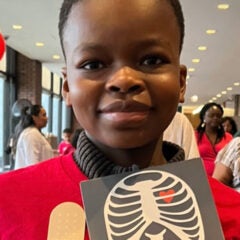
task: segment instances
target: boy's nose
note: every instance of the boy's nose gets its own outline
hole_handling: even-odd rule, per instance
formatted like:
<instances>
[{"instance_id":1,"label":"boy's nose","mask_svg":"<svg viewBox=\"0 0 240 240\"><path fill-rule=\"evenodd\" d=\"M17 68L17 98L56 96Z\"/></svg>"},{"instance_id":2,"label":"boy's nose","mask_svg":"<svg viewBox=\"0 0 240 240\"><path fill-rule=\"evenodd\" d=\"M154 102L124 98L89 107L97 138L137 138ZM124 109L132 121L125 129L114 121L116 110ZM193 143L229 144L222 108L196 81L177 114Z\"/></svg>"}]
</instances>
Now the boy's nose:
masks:
<instances>
[{"instance_id":1,"label":"boy's nose","mask_svg":"<svg viewBox=\"0 0 240 240\"><path fill-rule=\"evenodd\" d=\"M137 94L141 92L146 88L145 85L144 81L140 78L139 77L139 73L138 73L134 70L128 67L124 67L120 69L120 70L113 74L113 75L110 79L106 84L106 87L107 91L114 93L127 94Z\"/></svg>"}]
</instances>

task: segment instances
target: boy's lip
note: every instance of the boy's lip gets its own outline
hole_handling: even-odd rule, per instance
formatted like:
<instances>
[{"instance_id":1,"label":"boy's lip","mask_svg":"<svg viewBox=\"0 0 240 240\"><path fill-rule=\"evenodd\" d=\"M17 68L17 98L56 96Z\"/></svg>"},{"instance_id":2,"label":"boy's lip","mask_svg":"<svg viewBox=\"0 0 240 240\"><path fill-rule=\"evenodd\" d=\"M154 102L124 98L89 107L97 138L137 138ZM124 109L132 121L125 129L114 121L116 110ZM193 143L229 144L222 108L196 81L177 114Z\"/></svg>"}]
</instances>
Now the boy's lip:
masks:
<instances>
[{"instance_id":1,"label":"boy's lip","mask_svg":"<svg viewBox=\"0 0 240 240\"><path fill-rule=\"evenodd\" d=\"M115 100L111 102L106 104L105 106L101 107L100 112L102 113L106 113L123 112L144 112L148 111L153 107L136 101L130 100Z\"/></svg>"},{"instance_id":2,"label":"boy's lip","mask_svg":"<svg viewBox=\"0 0 240 240\"><path fill-rule=\"evenodd\" d=\"M153 107L133 100L114 100L110 102L103 106L99 112L103 118L104 119L112 124L116 127L125 128L129 128L133 127L135 128L141 126L147 120L150 113Z\"/></svg>"}]
</instances>

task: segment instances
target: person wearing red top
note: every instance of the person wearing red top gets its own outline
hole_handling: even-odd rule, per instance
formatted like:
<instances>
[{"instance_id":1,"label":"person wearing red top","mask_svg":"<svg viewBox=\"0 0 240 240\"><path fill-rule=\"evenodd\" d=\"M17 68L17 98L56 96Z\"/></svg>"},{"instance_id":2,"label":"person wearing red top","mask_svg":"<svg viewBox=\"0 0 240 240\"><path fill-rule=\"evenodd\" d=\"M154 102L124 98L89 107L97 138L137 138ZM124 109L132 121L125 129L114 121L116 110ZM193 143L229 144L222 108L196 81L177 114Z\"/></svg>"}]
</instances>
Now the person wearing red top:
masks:
<instances>
[{"instance_id":1,"label":"person wearing red top","mask_svg":"<svg viewBox=\"0 0 240 240\"><path fill-rule=\"evenodd\" d=\"M72 146L71 141L72 133L73 133L71 129L69 128L65 128L63 131L62 140L58 146L58 150L59 154L63 155L66 154L70 153L70 152L74 151L75 148Z\"/></svg>"},{"instance_id":2,"label":"person wearing red top","mask_svg":"<svg viewBox=\"0 0 240 240\"><path fill-rule=\"evenodd\" d=\"M201 110L199 115L200 119L200 123L197 128L196 133L196 138L200 155L204 162L205 168L208 175L212 176L215 165L215 160L218 152L228 143L233 139L232 135L224 131L222 124L223 109L220 104L214 103L207 103Z\"/></svg>"},{"instance_id":3,"label":"person wearing red top","mask_svg":"<svg viewBox=\"0 0 240 240\"><path fill-rule=\"evenodd\" d=\"M55 208L65 202L76 203L82 210L83 204L79 183L87 179L93 179L123 172L132 172L135 168L144 169L150 166L167 164L171 162L184 160L184 152L179 146L162 141L163 133L175 115L179 101L184 102L187 68L180 64L180 54L182 47L184 32L184 20L179 0L123 0L119 1L99 0L82 1L78 0L65 0L61 8L59 26L60 36L67 67L63 70L64 81L62 90L63 96L68 106L72 106L76 118L83 129L80 134L77 147L74 154L60 156L33 166L4 174L0 175L0 240L7 240L44 240L49 239L48 232L51 227L51 215ZM226 240L240 239L240 194L211 178L209 180ZM82 230L86 230L83 239L89 240L88 232L83 223Z\"/></svg>"}]
</instances>

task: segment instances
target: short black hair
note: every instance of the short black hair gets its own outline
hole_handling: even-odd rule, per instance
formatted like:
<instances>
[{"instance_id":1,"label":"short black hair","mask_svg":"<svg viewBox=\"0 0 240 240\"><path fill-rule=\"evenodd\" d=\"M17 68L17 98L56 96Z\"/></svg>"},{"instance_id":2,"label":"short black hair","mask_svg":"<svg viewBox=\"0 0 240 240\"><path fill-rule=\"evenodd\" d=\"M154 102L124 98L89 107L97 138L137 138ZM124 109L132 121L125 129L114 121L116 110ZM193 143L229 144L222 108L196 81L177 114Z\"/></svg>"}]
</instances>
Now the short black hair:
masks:
<instances>
[{"instance_id":1,"label":"short black hair","mask_svg":"<svg viewBox=\"0 0 240 240\"><path fill-rule=\"evenodd\" d=\"M71 128L65 128L63 131L63 133L67 133L72 134L73 132Z\"/></svg>"},{"instance_id":2,"label":"short black hair","mask_svg":"<svg viewBox=\"0 0 240 240\"><path fill-rule=\"evenodd\" d=\"M65 58L65 53L63 45L63 41L64 29L69 15L73 5L82 0L64 0L60 9L59 20L58 26L60 41L61 47ZM179 0L166 0L172 7L177 20L178 25L180 30L180 39L179 52L181 52L183 44L185 32L185 27L184 18L181 5Z\"/></svg>"}]
</instances>

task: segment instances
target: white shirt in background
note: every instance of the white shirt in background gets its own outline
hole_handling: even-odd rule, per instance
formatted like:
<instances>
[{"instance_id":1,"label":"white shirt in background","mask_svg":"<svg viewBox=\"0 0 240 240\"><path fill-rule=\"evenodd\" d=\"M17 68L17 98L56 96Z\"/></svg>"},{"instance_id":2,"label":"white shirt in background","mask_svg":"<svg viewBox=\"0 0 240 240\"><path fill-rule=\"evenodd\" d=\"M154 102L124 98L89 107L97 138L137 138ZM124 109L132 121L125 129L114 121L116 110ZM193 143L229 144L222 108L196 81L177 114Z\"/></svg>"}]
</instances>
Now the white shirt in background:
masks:
<instances>
[{"instance_id":1,"label":"white shirt in background","mask_svg":"<svg viewBox=\"0 0 240 240\"><path fill-rule=\"evenodd\" d=\"M184 149L185 153L185 159L188 159L199 158L200 156L197 144L194 130L192 125L188 118L183 114L177 111L172 121L168 127L164 132L163 136L163 140L166 141L172 142L178 145Z\"/></svg>"},{"instance_id":2,"label":"white shirt in background","mask_svg":"<svg viewBox=\"0 0 240 240\"><path fill-rule=\"evenodd\" d=\"M21 168L38 163L42 161L53 157L54 156L52 147L49 143L37 128L33 127L28 127L21 133L19 138L18 140L16 152L15 167L13 168L17 169Z\"/></svg>"}]
</instances>

